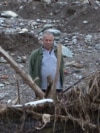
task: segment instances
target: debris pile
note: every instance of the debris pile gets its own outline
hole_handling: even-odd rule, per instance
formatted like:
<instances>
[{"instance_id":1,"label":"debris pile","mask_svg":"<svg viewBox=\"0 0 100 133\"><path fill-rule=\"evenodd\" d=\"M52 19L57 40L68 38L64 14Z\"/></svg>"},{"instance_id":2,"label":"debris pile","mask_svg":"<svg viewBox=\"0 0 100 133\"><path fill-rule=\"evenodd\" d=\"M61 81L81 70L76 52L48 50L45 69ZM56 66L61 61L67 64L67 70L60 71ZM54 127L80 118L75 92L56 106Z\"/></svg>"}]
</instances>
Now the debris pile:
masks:
<instances>
[{"instance_id":1,"label":"debris pile","mask_svg":"<svg viewBox=\"0 0 100 133\"><path fill-rule=\"evenodd\" d=\"M14 130L22 132L36 132L45 133L47 130L44 129L48 129L48 133L49 131L60 132L58 131L65 132L63 131L71 132L73 133L74 131L83 133L87 132L89 133L94 132L99 133L100 129L100 71L98 71L91 76L87 78L88 82L87 88L80 88L73 86L73 88L65 94L65 93L57 95L57 97L55 101L51 99L47 99L36 101L22 105L12 105L7 107L6 105L0 105L0 128L3 132L7 133L6 132L10 126L12 128L8 130L10 131L8 132L12 133L12 130Z\"/></svg>"}]
</instances>

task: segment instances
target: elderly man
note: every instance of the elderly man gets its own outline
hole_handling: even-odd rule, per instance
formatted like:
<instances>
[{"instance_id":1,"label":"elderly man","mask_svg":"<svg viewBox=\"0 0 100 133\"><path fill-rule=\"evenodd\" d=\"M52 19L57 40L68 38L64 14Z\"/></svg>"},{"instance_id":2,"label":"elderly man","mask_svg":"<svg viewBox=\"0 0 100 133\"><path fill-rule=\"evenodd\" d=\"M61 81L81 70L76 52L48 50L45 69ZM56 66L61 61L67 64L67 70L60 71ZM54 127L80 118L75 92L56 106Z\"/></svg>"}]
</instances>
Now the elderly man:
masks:
<instances>
[{"instance_id":1,"label":"elderly man","mask_svg":"<svg viewBox=\"0 0 100 133\"><path fill-rule=\"evenodd\" d=\"M42 92L45 92L47 88L48 85L47 78L49 76L49 74L53 81L54 80L56 72L57 64L57 50L55 46L54 45L54 38L53 34L49 32L45 32L43 35L42 40L42 46L34 51L32 53L30 57L30 74L33 80L37 77L40 79L38 80L36 80L37 85L44 91ZM58 92L62 91L63 83L63 57L61 57L61 61L60 65L59 76L56 86L56 91Z\"/></svg>"}]
</instances>

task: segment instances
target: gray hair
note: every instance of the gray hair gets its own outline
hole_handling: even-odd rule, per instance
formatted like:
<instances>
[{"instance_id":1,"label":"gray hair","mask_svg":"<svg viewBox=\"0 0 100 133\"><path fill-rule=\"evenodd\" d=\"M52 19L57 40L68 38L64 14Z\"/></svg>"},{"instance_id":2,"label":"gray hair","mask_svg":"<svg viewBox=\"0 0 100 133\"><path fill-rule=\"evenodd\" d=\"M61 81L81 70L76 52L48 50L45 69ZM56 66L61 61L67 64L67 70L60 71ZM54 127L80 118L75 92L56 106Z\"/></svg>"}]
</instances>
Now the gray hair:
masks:
<instances>
[{"instance_id":1,"label":"gray hair","mask_svg":"<svg viewBox=\"0 0 100 133\"><path fill-rule=\"evenodd\" d=\"M54 34L48 31L44 31L42 38L43 38L43 37L48 35L49 37L49 35L53 37L54 39Z\"/></svg>"}]
</instances>

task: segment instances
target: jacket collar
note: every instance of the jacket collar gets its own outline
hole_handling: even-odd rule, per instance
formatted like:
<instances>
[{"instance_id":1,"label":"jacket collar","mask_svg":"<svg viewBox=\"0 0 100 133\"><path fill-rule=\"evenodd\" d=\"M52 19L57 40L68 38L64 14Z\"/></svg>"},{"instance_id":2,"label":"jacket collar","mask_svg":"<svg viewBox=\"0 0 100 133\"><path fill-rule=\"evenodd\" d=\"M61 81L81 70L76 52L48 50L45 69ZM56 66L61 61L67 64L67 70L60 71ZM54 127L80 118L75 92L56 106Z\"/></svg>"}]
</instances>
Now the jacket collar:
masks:
<instances>
[{"instance_id":1,"label":"jacket collar","mask_svg":"<svg viewBox=\"0 0 100 133\"><path fill-rule=\"evenodd\" d=\"M40 53L43 53L43 50L45 50L41 45L40 49ZM58 51L57 50L57 47L55 46L53 46L54 52Z\"/></svg>"}]
</instances>

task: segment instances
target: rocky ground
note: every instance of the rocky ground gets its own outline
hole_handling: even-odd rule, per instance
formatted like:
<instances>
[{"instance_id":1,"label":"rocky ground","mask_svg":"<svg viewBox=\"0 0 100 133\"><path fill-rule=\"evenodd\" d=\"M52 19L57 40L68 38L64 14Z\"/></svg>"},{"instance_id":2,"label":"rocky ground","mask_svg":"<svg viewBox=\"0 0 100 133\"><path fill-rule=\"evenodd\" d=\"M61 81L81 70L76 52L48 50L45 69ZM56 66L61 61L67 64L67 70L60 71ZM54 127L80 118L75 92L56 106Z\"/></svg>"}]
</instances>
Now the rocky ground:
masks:
<instances>
[{"instance_id":1,"label":"rocky ground","mask_svg":"<svg viewBox=\"0 0 100 133\"><path fill-rule=\"evenodd\" d=\"M28 73L28 63L29 57L32 51L33 50L40 46L40 44L38 40L41 36L44 30L50 30L54 33L55 37L55 41L57 44L60 43L70 49L73 53L73 57L64 57L65 63L65 70L67 70L67 74L65 74L64 89L68 88L70 86L74 83L81 79L82 77L90 75L100 69L100 1L98 0L91 1L91 3L85 3L85 0L81 1L77 0L59 0L50 4L51 5L46 5L39 1L10 0L6 1L2 0L0 2L0 44L13 58L19 65L19 67L27 73ZM18 93L18 88L20 91L20 95L21 103L32 101L34 98L34 93L29 86L28 87L25 83L9 64L3 58L2 54L0 54L0 103L4 103L11 104L11 100L13 100L17 97ZM11 18L11 12L9 15L2 11L10 11L16 12ZM81 85L85 86L86 80L82 80Z\"/></svg>"}]
</instances>

